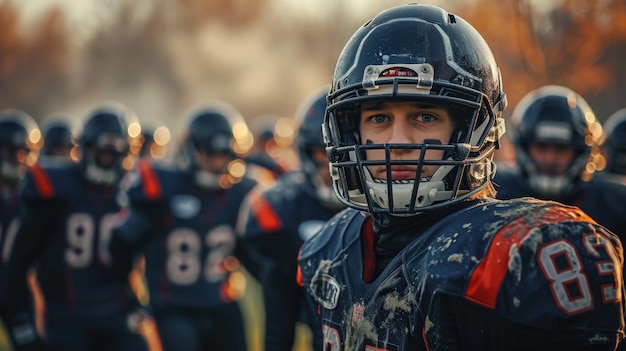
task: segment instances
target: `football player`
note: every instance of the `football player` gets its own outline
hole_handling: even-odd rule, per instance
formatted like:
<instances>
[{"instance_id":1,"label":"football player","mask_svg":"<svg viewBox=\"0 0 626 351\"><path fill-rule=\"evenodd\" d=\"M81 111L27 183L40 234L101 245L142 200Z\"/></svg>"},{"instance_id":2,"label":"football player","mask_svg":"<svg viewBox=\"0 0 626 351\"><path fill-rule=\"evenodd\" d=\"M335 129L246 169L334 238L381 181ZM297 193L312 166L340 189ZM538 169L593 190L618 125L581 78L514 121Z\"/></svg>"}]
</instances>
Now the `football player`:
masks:
<instances>
[{"instance_id":1,"label":"football player","mask_svg":"<svg viewBox=\"0 0 626 351\"><path fill-rule=\"evenodd\" d=\"M317 232L328 219L345 207L334 194L321 129L326 106L327 88L316 92L304 101L295 116L297 128L296 142L300 163L300 171L288 173L280 178L271 188L254 190L244 205L239 230L245 240L262 259L258 266L264 267L259 279L262 285L265 309L265 350L292 350L296 323L301 315L313 333L314 349L321 350L321 331L315 318L311 318L310 310L304 299L304 291L296 284L297 256L302 242Z\"/></svg>"},{"instance_id":2,"label":"football player","mask_svg":"<svg viewBox=\"0 0 626 351\"><path fill-rule=\"evenodd\" d=\"M434 6L411 4L387 9L359 28L347 43L339 57L328 98L328 106L323 126L336 194L350 208L339 213L302 246L299 262L300 279L322 324L325 347L331 350L613 350L624 335L624 290L622 274L623 254L619 239L579 209L550 202L528 199L502 201L493 199L495 191L491 179L495 171L493 155L505 128L502 113L506 104L500 74L491 50L478 32L461 17Z\"/></svg>"},{"instance_id":3,"label":"football player","mask_svg":"<svg viewBox=\"0 0 626 351\"><path fill-rule=\"evenodd\" d=\"M0 316L5 327L10 327L7 317L7 301L6 297L7 285L11 283L6 280L5 273L6 265L10 255L13 241L19 228L19 202L18 183L26 172L29 157L34 159L36 146L39 142L40 134L36 122L25 112L13 108L0 111L0 234ZM33 306L28 304L28 317L34 322ZM34 328L32 332L37 332Z\"/></svg>"},{"instance_id":4,"label":"football player","mask_svg":"<svg viewBox=\"0 0 626 351\"><path fill-rule=\"evenodd\" d=\"M140 253L145 260L145 273L151 306L164 350L246 350L245 330L241 312L237 302L239 277L232 271L237 268L237 261L233 258L236 242L234 229L242 199L257 182L243 176L245 167L235 154L233 128L244 121L232 105L222 102L193 109L185 123L180 163L173 164L140 162L134 173L130 174L126 194L130 208L129 217L112 233L111 250L121 275L125 276Z\"/></svg>"},{"instance_id":5,"label":"football player","mask_svg":"<svg viewBox=\"0 0 626 351\"><path fill-rule=\"evenodd\" d=\"M606 173L613 175L622 182L626 182L626 108L622 108L614 113L605 121L604 126L605 139L601 147L607 162L605 172Z\"/></svg>"},{"instance_id":6,"label":"football player","mask_svg":"<svg viewBox=\"0 0 626 351\"><path fill-rule=\"evenodd\" d=\"M33 264L45 300L46 344L51 350L147 350L146 342L137 332L139 304L126 282L117 278L112 269L108 245L112 229L120 220L117 196L120 180L125 171L122 163L129 149L127 121L134 116L127 107L116 103L105 103L91 109L84 120L81 134L78 138L80 162L32 166L24 178L20 191L20 198L25 208L21 218L22 225L16 236L7 270L7 278L11 283L7 288L11 329L20 349L25 349L40 342L32 331L32 324L27 307L30 298L26 288L26 272Z\"/></svg>"},{"instance_id":7,"label":"football player","mask_svg":"<svg viewBox=\"0 0 626 351\"><path fill-rule=\"evenodd\" d=\"M601 126L595 119L594 113L583 97L570 89L562 86L544 86L530 92L520 100L512 115L512 139L516 152L516 168L499 170L494 179L498 198L505 199L528 196L546 200L554 200L564 204L577 206L598 222L621 237L624 244L626 237L626 185L593 172L593 154L599 152L598 143L601 133Z\"/></svg>"}]
</instances>

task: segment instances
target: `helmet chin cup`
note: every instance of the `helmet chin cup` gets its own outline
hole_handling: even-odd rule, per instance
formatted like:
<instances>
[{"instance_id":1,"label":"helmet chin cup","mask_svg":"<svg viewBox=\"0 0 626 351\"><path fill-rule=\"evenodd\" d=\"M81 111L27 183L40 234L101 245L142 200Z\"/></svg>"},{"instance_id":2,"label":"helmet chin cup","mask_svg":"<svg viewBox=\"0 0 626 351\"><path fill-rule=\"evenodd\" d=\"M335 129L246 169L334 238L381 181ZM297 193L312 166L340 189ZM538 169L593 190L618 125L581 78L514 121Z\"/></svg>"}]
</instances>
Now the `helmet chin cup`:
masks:
<instances>
[{"instance_id":1,"label":"helmet chin cup","mask_svg":"<svg viewBox=\"0 0 626 351\"><path fill-rule=\"evenodd\" d=\"M202 188L209 190L215 190L220 188L220 184L219 182L220 178L220 174L215 173L200 169L197 169L194 174L194 180L196 184Z\"/></svg>"},{"instance_id":2,"label":"helmet chin cup","mask_svg":"<svg viewBox=\"0 0 626 351\"><path fill-rule=\"evenodd\" d=\"M6 161L0 161L0 178L4 179L10 182L15 182L19 180L25 172L25 167L17 163L10 162Z\"/></svg>"},{"instance_id":3,"label":"helmet chin cup","mask_svg":"<svg viewBox=\"0 0 626 351\"><path fill-rule=\"evenodd\" d=\"M448 200L452 199L454 192L446 190L444 179L447 174L455 167L453 166L440 166L429 180L420 180L416 185L414 180L403 182L391 183L391 194L389 194L388 182L378 182L374 181L369 170L365 169L366 181L370 196L376 204L382 208L388 209L391 214L400 210L405 210L413 207L417 209L431 205L436 202ZM412 196L417 186L416 196L414 201L412 201Z\"/></svg>"},{"instance_id":4,"label":"helmet chin cup","mask_svg":"<svg viewBox=\"0 0 626 351\"><path fill-rule=\"evenodd\" d=\"M98 166L93 162L87 162L85 168L85 176L88 181L92 183L97 184L111 185L115 183L120 177L120 173L115 167L111 168L103 168Z\"/></svg>"},{"instance_id":5,"label":"helmet chin cup","mask_svg":"<svg viewBox=\"0 0 626 351\"><path fill-rule=\"evenodd\" d=\"M552 199L557 198L562 195L568 193L572 185L571 181L568 177L562 176L554 176L542 174L531 174L529 177L529 182L531 187L539 196Z\"/></svg>"}]
</instances>

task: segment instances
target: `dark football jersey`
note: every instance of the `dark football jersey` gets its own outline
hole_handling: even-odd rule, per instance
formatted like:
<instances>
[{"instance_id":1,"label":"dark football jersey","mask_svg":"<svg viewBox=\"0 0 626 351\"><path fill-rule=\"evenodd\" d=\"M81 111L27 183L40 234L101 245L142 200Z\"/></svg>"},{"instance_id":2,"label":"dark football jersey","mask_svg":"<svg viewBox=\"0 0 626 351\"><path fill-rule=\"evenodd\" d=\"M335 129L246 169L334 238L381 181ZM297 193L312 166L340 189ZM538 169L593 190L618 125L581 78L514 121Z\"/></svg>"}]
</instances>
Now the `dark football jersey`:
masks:
<instances>
[{"instance_id":1,"label":"dark football jersey","mask_svg":"<svg viewBox=\"0 0 626 351\"><path fill-rule=\"evenodd\" d=\"M152 307L171 307L208 308L232 301L229 270L224 261L234 253L236 239L234 229L242 200L256 183L248 178L244 178L227 189L209 191L196 185L192 173L162 166L156 166L141 161L136 171L130 176L127 194L130 205L130 213L125 223L115 231L126 242L142 248L145 259L145 274Z\"/></svg>"},{"instance_id":2,"label":"dark football jersey","mask_svg":"<svg viewBox=\"0 0 626 351\"><path fill-rule=\"evenodd\" d=\"M626 243L626 185L612 180L600 174L596 174L588 181L579 184L577 191L565 197L542 200L552 200L578 207L599 223L622 238L622 244ZM497 193L496 197L503 200L527 196L541 198L531 190L526 179L518 172L514 170L498 170L493 182L496 187Z\"/></svg>"},{"instance_id":3,"label":"dark football jersey","mask_svg":"<svg viewBox=\"0 0 626 351\"><path fill-rule=\"evenodd\" d=\"M119 205L116 199L118 186L93 185L85 181L79 165L69 163L56 167L33 166L26 175L21 185L20 195L25 206L24 223L17 235L12 251L17 267L12 296L17 301L16 306L25 305L29 298L24 288L26 270L35 264L40 287L45 298L47 312L89 317L101 316L124 310L138 303L125 284L113 275L111 269L111 259L108 248L112 228L120 222Z\"/></svg>"},{"instance_id":4,"label":"dark football jersey","mask_svg":"<svg viewBox=\"0 0 626 351\"><path fill-rule=\"evenodd\" d=\"M5 266L10 255L12 244L19 227L19 214L18 193L16 187L0 186L0 271L0 308L4 310L6 303L6 287Z\"/></svg>"},{"instance_id":5,"label":"dark football jersey","mask_svg":"<svg viewBox=\"0 0 626 351\"><path fill-rule=\"evenodd\" d=\"M315 317L311 315L309 307L304 299L304 295L295 280L297 269L297 257L303 241L309 238L322 228L326 221L336 214L340 209L326 207L316 196L316 190L303 173L295 172L284 176L271 187L260 192L255 191L250 195L249 202L243 210L240 232L244 235L244 239L251 243L264 260L261 264L269 269L260 279L263 286L267 319L266 323L265 350L292 350L295 324L299 316L314 332L315 339L320 336L319 326Z\"/></svg>"},{"instance_id":6,"label":"dark football jersey","mask_svg":"<svg viewBox=\"0 0 626 351\"><path fill-rule=\"evenodd\" d=\"M285 249L289 248L289 253L296 257L302 242L310 237L322 228L326 221L336 214L340 210L336 208L330 208L322 204L316 196L314 186L304 179L304 173L294 172L285 175L273 186L260 192L255 191L250 197L250 202L242 215L243 223L241 231L245 238L256 238L279 232L286 232L290 234L289 240L293 242L280 248L279 255L285 254Z\"/></svg>"},{"instance_id":7,"label":"dark football jersey","mask_svg":"<svg viewBox=\"0 0 626 351\"><path fill-rule=\"evenodd\" d=\"M604 344L610 350L624 330L624 288L620 276L623 259L622 247L618 239L578 209L550 202L518 200L504 202L488 200L456 212L433 226L402 249L378 277L371 276L374 255L370 214L350 209L335 216L323 230L303 245L299 262L302 283L320 312L325 345L332 350L566 350L586 345ZM543 346L568 344L563 348Z\"/></svg>"}]
</instances>

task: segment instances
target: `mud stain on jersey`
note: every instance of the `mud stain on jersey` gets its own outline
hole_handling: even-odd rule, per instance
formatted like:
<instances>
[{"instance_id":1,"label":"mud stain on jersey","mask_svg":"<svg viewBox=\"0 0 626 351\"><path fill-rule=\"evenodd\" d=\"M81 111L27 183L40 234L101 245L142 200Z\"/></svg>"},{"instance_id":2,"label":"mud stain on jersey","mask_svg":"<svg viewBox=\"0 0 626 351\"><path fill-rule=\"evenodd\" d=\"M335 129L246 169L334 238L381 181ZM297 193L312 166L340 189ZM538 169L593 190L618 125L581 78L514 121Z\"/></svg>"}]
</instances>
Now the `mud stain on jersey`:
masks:
<instances>
[{"instance_id":1,"label":"mud stain on jersey","mask_svg":"<svg viewBox=\"0 0 626 351\"><path fill-rule=\"evenodd\" d=\"M392 291L387 293L382 301L382 307L379 299L373 299L363 310L362 303L354 304L344 317L347 326L345 348L347 350L357 350L366 341L370 341L382 348L387 348L389 344L390 335L403 334L408 334L410 330L399 330L399 326L404 325L409 325L407 318L411 315L412 307L416 304L412 292L408 289L402 292ZM355 316L363 314L361 318L354 318ZM397 336L390 339L397 340Z\"/></svg>"}]
</instances>

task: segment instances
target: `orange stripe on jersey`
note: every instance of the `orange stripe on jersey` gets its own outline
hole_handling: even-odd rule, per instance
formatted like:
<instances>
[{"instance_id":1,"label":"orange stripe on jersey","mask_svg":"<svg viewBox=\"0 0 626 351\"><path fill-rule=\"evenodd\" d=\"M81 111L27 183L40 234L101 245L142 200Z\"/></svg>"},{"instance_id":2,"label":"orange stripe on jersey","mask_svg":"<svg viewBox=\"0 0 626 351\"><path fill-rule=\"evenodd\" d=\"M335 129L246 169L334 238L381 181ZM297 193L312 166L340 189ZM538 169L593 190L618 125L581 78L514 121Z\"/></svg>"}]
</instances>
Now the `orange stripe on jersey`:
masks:
<instances>
[{"instance_id":1,"label":"orange stripe on jersey","mask_svg":"<svg viewBox=\"0 0 626 351\"><path fill-rule=\"evenodd\" d=\"M44 170L39 164L35 163L30 169L36 187L40 194L44 198L52 198L54 195L54 188L48 176Z\"/></svg>"},{"instance_id":2,"label":"orange stripe on jersey","mask_svg":"<svg viewBox=\"0 0 626 351\"><path fill-rule=\"evenodd\" d=\"M139 170L143 181L143 187L147 198L151 200L155 200L161 196L161 189L159 184L158 179L155 173L148 163L144 161L140 161L138 165Z\"/></svg>"},{"instance_id":3,"label":"orange stripe on jersey","mask_svg":"<svg viewBox=\"0 0 626 351\"><path fill-rule=\"evenodd\" d=\"M251 208L254 216L257 220L261 229L266 232L270 232L279 230L282 226L280 219L271 206L262 195L258 194L254 194L251 199Z\"/></svg>"},{"instance_id":4,"label":"orange stripe on jersey","mask_svg":"<svg viewBox=\"0 0 626 351\"><path fill-rule=\"evenodd\" d=\"M304 284L302 272L300 264L299 263L297 265L296 280L297 284L302 287L304 287ZM298 256L298 262L301 256L301 251L299 251Z\"/></svg>"},{"instance_id":5,"label":"orange stripe on jersey","mask_svg":"<svg viewBox=\"0 0 626 351\"><path fill-rule=\"evenodd\" d=\"M519 245L528 235L532 231L546 224L564 222L572 220L596 224L596 222L579 209L559 206L553 206L546 208L540 208L514 220L500 229L493 238L488 250L476 268L471 274L465 294L467 299L486 307L494 309L496 305L497 294L508 271L511 248Z\"/></svg>"}]
</instances>

